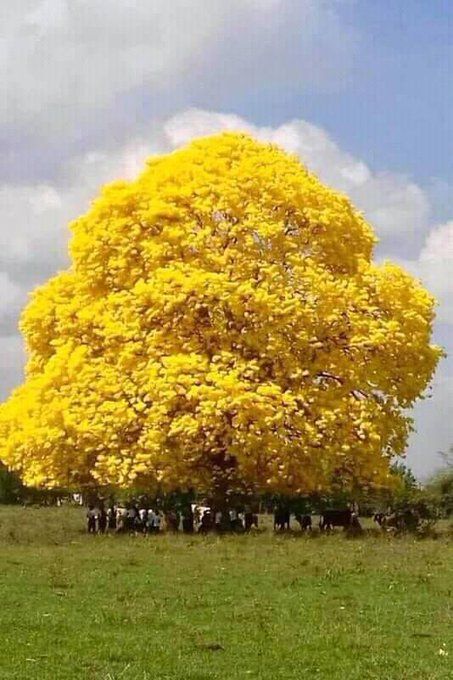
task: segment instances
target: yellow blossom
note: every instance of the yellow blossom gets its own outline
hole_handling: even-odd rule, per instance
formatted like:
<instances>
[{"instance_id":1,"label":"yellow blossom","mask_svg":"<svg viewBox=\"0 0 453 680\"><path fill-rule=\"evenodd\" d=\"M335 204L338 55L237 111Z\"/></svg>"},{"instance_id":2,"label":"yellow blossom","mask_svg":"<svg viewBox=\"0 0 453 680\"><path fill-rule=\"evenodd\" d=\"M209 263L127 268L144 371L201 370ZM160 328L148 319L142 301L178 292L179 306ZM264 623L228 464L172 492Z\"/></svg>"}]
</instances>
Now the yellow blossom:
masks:
<instances>
[{"instance_id":1,"label":"yellow blossom","mask_svg":"<svg viewBox=\"0 0 453 680\"><path fill-rule=\"evenodd\" d=\"M434 301L419 283L396 265L372 263L373 230L345 196L323 185L294 157L242 134L228 133L198 140L176 153L151 159L137 180L107 185L86 214L72 223L71 267L36 290L20 321L28 352L26 380L0 409L0 458L28 483L43 486L101 484L212 488L220 473L257 490L312 492L328 488L332 481L386 483L391 455L403 453L411 423L406 411L427 387L442 351L430 343Z\"/></svg>"}]
</instances>

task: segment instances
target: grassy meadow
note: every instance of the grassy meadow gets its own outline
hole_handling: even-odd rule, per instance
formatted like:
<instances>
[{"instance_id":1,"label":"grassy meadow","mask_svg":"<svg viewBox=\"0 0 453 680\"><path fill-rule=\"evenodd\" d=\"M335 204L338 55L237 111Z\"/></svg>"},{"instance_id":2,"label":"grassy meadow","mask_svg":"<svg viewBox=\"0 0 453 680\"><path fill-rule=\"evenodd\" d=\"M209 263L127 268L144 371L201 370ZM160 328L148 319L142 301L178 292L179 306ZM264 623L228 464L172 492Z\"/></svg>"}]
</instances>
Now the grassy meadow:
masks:
<instances>
[{"instance_id":1,"label":"grassy meadow","mask_svg":"<svg viewBox=\"0 0 453 680\"><path fill-rule=\"evenodd\" d=\"M349 539L340 533L307 537L297 533L277 537L269 530L258 534L225 537L170 535L144 537L84 535L84 510L73 508L26 508L0 507L0 680L212 680L330 678L341 680L453 679L453 539L447 526L438 538L389 537L370 529L361 538Z\"/></svg>"}]
</instances>

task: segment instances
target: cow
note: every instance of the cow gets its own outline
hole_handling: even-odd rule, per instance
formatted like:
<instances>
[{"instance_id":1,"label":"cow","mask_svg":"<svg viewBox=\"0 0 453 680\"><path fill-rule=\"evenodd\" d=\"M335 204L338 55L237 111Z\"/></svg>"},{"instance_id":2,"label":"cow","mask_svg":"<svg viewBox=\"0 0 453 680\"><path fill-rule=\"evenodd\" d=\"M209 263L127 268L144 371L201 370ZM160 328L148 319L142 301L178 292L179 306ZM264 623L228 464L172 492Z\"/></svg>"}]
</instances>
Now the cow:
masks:
<instances>
[{"instance_id":1,"label":"cow","mask_svg":"<svg viewBox=\"0 0 453 680\"><path fill-rule=\"evenodd\" d=\"M274 531L282 531L290 529L290 511L286 508L279 506L274 510Z\"/></svg>"},{"instance_id":2,"label":"cow","mask_svg":"<svg viewBox=\"0 0 453 680\"><path fill-rule=\"evenodd\" d=\"M204 513L211 513L211 508L206 505L199 505L195 503L192 503L191 506L193 517L195 531L199 531L201 524Z\"/></svg>"},{"instance_id":3,"label":"cow","mask_svg":"<svg viewBox=\"0 0 453 680\"><path fill-rule=\"evenodd\" d=\"M210 532L213 528L213 516L210 508L207 508L202 514L200 523L198 529L198 533L203 534Z\"/></svg>"},{"instance_id":4,"label":"cow","mask_svg":"<svg viewBox=\"0 0 453 680\"><path fill-rule=\"evenodd\" d=\"M377 524L378 524L382 529L385 522L386 515L382 512L378 512L373 515L373 521Z\"/></svg>"},{"instance_id":5,"label":"cow","mask_svg":"<svg viewBox=\"0 0 453 680\"><path fill-rule=\"evenodd\" d=\"M327 510L322 513L320 518L319 527L321 531L326 531L333 530L334 527L339 526L344 528L345 530L350 529L356 529L360 530L361 526L357 514L350 509L345 509L341 510Z\"/></svg>"},{"instance_id":6,"label":"cow","mask_svg":"<svg viewBox=\"0 0 453 680\"><path fill-rule=\"evenodd\" d=\"M254 528L258 529L258 514L254 513L250 508L246 508L244 514L244 527L246 532L250 531Z\"/></svg>"},{"instance_id":7,"label":"cow","mask_svg":"<svg viewBox=\"0 0 453 680\"><path fill-rule=\"evenodd\" d=\"M301 531L307 532L312 530L312 519L311 515L306 515L308 514L303 515L296 512L295 517L296 521L300 524Z\"/></svg>"},{"instance_id":8,"label":"cow","mask_svg":"<svg viewBox=\"0 0 453 680\"><path fill-rule=\"evenodd\" d=\"M420 521L419 515L410 509L401 510L393 511L383 515L380 524L383 530L396 532L411 531L415 531L419 525Z\"/></svg>"}]
</instances>

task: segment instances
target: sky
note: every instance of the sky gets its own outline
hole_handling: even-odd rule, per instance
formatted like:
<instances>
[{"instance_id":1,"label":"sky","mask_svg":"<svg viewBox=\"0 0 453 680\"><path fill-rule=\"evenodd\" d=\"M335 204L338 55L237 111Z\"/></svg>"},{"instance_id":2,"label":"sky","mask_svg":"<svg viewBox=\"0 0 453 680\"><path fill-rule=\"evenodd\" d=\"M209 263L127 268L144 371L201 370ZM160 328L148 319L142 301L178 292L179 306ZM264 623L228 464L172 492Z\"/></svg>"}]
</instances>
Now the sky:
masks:
<instances>
[{"instance_id":1,"label":"sky","mask_svg":"<svg viewBox=\"0 0 453 680\"><path fill-rule=\"evenodd\" d=\"M0 400L22 380L24 358L17 320L31 290L67 265L68 222L85 211L105 181L137 175L147 155L171 151L194 137L228 129L250 130L256 137L272 140L294 153L326 183L347 193L372 224L380 240L375 257L395 259L424 282L439 300L434 335L449 354L453 349L453 106L453 2L446 0L218 0L17 0L0 4L0 248ZM441 462L438 453L453 445L453 359L448 356L440 364L429 393L413 410L416 430L409 441L408 463L421 479L429 475Z\"/></svg>"}]
</instances>

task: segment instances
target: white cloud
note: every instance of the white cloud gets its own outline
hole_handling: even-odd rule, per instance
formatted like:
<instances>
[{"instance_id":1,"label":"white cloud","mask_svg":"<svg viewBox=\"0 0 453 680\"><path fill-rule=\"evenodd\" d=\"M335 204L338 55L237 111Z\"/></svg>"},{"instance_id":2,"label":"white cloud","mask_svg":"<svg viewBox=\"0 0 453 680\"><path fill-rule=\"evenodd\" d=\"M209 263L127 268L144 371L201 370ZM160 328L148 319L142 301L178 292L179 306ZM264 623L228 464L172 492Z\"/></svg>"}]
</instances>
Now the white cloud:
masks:
<instances>
[{"instance_id":1,"label":"white cloud","mask_svg":"<svg viewBox=\"0 0 453 680\"><path fill-rule=\"evenodd\" d=\"M438 321L453 325L453 220L434 228L429 232L419 256L417 260L405 260L401 263L411 272L420 279L437 298L439 303L437 315Z\"/></svg>"},{"instance_id":2,"label":"white cloud","mask_svg":"<svg viewBox=\"0 0 453 680\"><path fill-rule=\"evenodd\" d=\"M66 207L58 191L53 186L39 185L26 187L5 185L0 190L0 216L1 220L0 241L0 264L8 264L12 266L29 261L38 262L42 254L47 258L52 250L52 260L56 250L54 241L56 233L53 222L52 215L60 216L65 213Z\"/></svg>"},{"instance_id":3,"label":"white cloud","mask_svg":"<svg viewBox=\"0 0 453 680\"><path fill-rule=\"evenodd\" d=\"M24 302L25 298L23 289L17 284L13 282L8 274L0 271L0 325L9 325L11 322L14 323Z\"/></svg>"},{"instance_id":4,"label":"white cloud","mask_svg":"<svg viewBox=\"0 0 453 680\"><path fill-rule=\"evenodd\" d=\"M423 479L433 473L434 469L442 467L442 461L438 452L447 452L453 441L451 423L451 405L453 401L453 378L438 375L433 384L431 396L416 405L413 414L416 430L410 437L407 461L411 468L417 476Z\"/></svg>"},{"instance_id":5,"label":"white cloud","mask_svg":"<svg viewBox=\"0 0 453 680\"><path fill-rule=\"evenodd\" d=\"M291 87L291 91L337 89L347 80L357 40L352 30L342 19L337 0L186 0L128 0L39 0L18 0L0 4L0 121L8 133L4 142L11 158L2 171L10 176L28 171L20 159L37 162L41 170L68 157L77 149L89 149L94 139L103 139L105 144L127 138L132 129L145 125L150 116L161 115L192 104L226 106L233 91L236 98L271 87Z\"/></svg>"},{"instance_id":6,"label":"white cloud","mask_svg":"<svg viewBox=\"0 0 453 680\"><path fill-rule=\"evenodd\" d=\"M440 260L453 260L453 221L450 221L445 224L439 226L430 232L427 238L424 246L420 254L420 260L427 262L436 262Z\"/></svg>"},{"instance_id":7,"label":"white cloud","mask_svg":"<svg viewBox=\"0 0 453 680\"><path fill-rule=\"evenodd\" d=\"M6 335L0 337L0 399L6 398L12 388L16 386L22 379L23 366L24 362L24 356L22 340L18 335Z\"/></svg>"}]
</instances>

